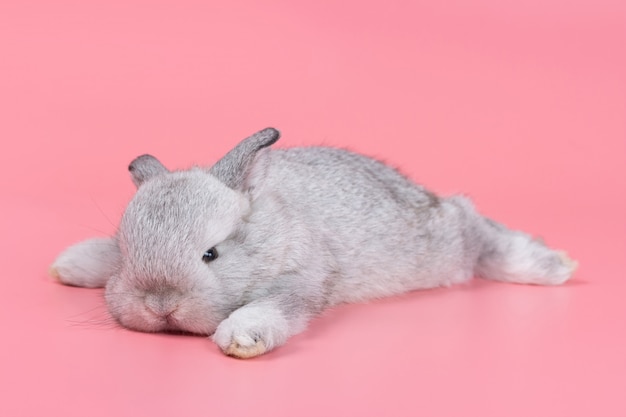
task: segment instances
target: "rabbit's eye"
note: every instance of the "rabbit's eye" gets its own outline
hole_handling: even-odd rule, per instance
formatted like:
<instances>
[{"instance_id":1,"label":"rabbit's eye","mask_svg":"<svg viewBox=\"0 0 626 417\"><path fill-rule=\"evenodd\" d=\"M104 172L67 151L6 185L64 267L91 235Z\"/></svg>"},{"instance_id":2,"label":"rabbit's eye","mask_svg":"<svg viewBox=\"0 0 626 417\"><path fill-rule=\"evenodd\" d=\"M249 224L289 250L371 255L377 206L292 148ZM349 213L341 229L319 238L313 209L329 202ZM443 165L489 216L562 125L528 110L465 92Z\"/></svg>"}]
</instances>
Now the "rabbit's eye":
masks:
<instances>
[{"instance_id":1,"label":"rabbit's eye","mask_svg":"<svg viewBox=\"0 0 626 417\"><path fill-rule=\"evenodd\" d=\"M215 247L213 247L205 252L202 257L202 260L206 263L212 262L213 261L218 258L218 253Z\"/></svg>"}]
</instances>

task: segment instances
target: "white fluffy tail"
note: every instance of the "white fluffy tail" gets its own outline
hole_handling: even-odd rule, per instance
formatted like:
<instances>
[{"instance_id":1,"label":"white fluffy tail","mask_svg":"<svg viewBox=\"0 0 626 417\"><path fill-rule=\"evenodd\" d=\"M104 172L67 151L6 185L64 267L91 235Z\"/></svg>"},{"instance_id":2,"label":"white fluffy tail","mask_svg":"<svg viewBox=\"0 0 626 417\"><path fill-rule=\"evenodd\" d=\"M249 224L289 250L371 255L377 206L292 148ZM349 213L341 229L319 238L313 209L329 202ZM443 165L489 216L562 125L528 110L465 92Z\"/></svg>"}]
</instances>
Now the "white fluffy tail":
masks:
<instances>
[{"instance_id":1,"label":"white fluffy tail","mask_svg":"<svg viewBox=\"0 0 626 417\"><path fill-rule=\"evenodd\" d=\"M578 266L577 262L569 258L565 252L554 250L548 247L541 241L519 231L511 230L489 219L484 218L479 228L483 248L476 263L475 272L478 276L488 279L527 284L554 285L562 284L570 278Z\"/></svg>"}]
</instances>

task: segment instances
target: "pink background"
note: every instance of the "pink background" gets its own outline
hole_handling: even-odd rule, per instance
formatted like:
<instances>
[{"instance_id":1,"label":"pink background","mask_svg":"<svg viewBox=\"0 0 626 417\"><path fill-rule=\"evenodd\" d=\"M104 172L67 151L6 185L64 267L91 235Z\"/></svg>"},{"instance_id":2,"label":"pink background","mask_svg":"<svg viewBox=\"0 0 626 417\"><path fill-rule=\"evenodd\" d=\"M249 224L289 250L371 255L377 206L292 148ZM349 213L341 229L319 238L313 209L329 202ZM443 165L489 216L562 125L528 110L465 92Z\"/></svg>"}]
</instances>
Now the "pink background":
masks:
<instances>
[{"instance_id":1,"label":"pink background","mask_svg":"<svg viewBox=\"0 0 626 417\"><path fill-rule=\"evenodd\" d=\"M177 1L76 1L3 1L0 5L0 152L2 290L0 294L0 416L173 416L626 416L626 220L626 3L620 0L440 1ZM136 155L151 152L172 168L213 162L245 135L270 125L283 130L280 146L324 144L348 147L389 161L439 193L467 192L486 215L546 238L552 245L566 249L582 264L574 280L556 289L477 281L456 288L419 292L366 305L341 306L315 321L309 330L267 356L245 362L226 358L206 338L142 334L116 328L107 317L100 291L63 287L47 278L46 267L64 247L86 237L111 233L133 191L125 166Z\"/></svg>"}]
</instances>

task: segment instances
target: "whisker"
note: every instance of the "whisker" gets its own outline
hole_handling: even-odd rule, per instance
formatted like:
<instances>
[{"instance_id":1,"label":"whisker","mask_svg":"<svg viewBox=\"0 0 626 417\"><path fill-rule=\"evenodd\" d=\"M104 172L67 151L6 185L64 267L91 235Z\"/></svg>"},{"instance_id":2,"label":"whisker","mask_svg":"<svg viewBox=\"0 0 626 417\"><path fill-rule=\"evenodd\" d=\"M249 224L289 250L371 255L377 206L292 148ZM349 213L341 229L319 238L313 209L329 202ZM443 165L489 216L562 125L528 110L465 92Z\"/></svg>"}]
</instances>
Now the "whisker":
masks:
<instances>
[{"instance_id":1,"label":"whisker","mask_svg":"<svg viewBox=\"0 0 626 417\"><path fill-rule=\"evenodd\" d=\"M89 317L82 320L74 319L67 319L69 326L77 328L90 329L94 329L94 328L103 330L120 329L122 328L117 321L113 317L106 313L106 315L99 317Z\"/></svg>"},{"instance_id":2,"label":"whisker","mask_svg":"<svg viewBox=\"0 0 626 417\"><path fill-rule=\"evenodd\" d=\"M92 195L90 195L90 198L91 200L99 211L103 216L109 223L114 228L116 228L117 227L105 213Z\"/></svg>"},{"instance_id":3,"label":"whisker","mask_svg":"<svg viewBox=\"0 0 626 417\"><path fill-rule=\"evenodd\" d=\"M71 316L68 317L71 318L72 318L91 313L99 309L106 309L106 306L104 305L99 305L80 313L75 314Z\"/></svg>"}]
</instances>

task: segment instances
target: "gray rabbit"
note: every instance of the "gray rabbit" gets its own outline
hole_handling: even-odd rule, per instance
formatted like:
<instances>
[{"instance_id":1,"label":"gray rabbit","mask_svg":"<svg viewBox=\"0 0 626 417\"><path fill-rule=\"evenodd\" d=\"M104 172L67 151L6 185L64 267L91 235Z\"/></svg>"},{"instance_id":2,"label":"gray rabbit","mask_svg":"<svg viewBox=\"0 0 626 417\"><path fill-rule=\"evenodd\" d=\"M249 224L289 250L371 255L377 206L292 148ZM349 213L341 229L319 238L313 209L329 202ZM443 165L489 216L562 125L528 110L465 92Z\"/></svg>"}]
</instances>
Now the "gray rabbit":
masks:
<instances>
[{"instance_id":1,"label":"gray rabbit","mask_svg":"<svg viewBox=\"0 0 626 417\"><path fill-rule=\"evenodd\" d=\"M419 289L447 286L469 280L473 276L508 282L551 285L561 284L570 278L577 265L563 252L555 251L526 234L509 229L478 214L469 200L460 196L441 198L408 180L397 171L373 159L338 149L314 147L269 150L279 137L279 131L269 127L244 140L209 169L194 168L170 173L156 158L146 154L135 159L128 168L138 190L123 215L118 231L114 237L90 239L66 249L51 266L51 274L65 284L86 287L106 287L105 298L110 313L124 327L145 332L182 331L210 335L225 354L241 358L255 357L284 344L289 337L303 331L310 319L328 307L347 302L360 302Z\"/></svg>"}]
</instances>

